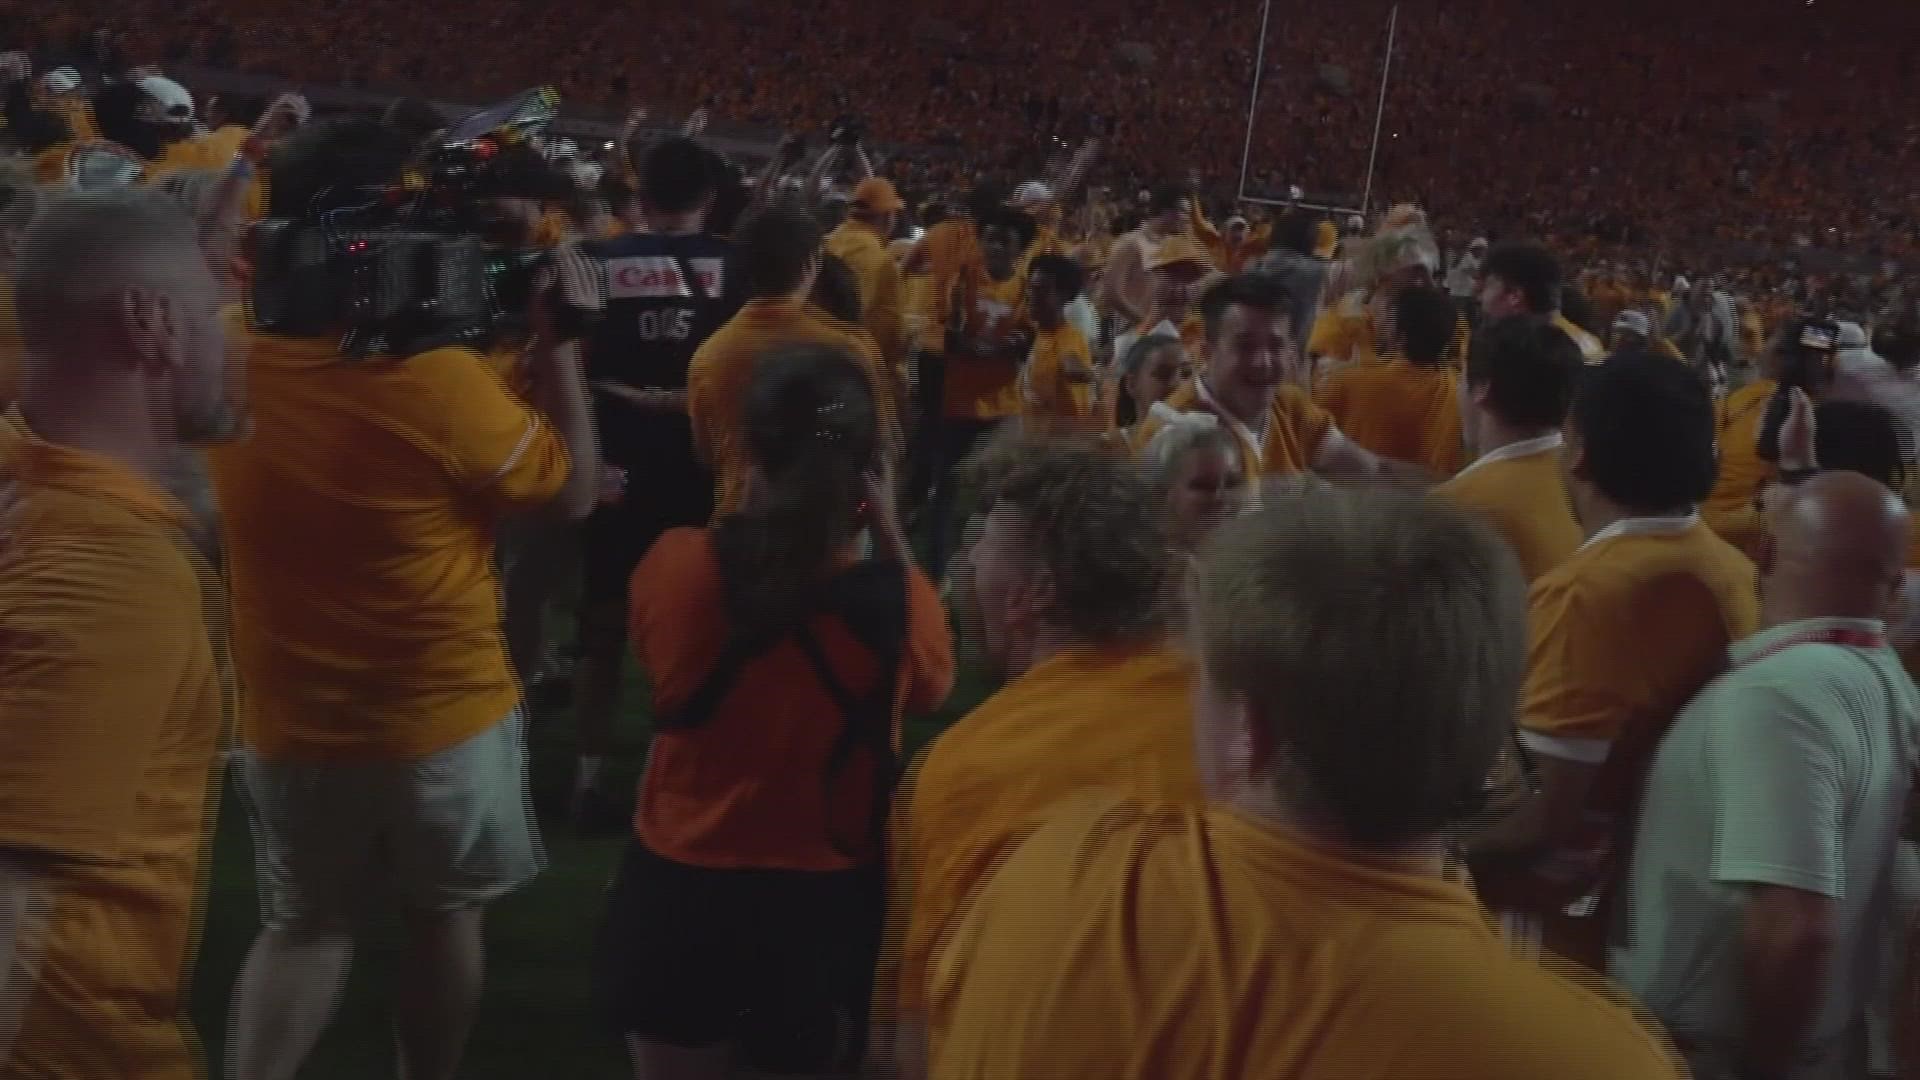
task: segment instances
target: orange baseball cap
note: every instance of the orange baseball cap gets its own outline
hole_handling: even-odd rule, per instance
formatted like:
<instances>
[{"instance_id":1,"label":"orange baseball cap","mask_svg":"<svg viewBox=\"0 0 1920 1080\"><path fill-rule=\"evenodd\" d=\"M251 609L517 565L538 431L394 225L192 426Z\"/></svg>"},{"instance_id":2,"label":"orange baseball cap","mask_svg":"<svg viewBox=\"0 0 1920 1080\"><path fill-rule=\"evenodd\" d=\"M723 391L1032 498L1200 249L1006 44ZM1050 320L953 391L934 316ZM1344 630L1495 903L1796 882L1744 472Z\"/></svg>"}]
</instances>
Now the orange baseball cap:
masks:
<instances>
[{"instance_id":1,"label":"orange baseball cap","mask_svg":"<svg viewBox=\"0 0 1920 1080\"><path fill-rule=\"evenodd\" d=\"M880 177L871 177L861 182L854 191L850 202L871 212L886 213L903 210L905 205L895 186L887 179Z\"/></svg>"}]
</instances>

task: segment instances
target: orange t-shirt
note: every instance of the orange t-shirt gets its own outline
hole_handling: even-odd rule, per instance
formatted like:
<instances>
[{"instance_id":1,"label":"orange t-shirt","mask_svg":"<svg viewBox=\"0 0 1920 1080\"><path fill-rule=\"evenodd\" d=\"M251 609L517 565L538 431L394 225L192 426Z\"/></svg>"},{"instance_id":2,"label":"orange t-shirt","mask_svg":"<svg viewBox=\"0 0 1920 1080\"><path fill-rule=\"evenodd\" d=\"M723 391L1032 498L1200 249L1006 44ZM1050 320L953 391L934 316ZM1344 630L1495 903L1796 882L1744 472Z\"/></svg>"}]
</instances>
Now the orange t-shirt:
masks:
<instances>
[{"instance_id":1,"label":"orange t-shirt","mask_svg":"<svg viewBox=\"0 0 1920 1080\"><path fill-rule=\"evenodd\" d=\"M1181 807L1082 798L1057 808L982 887L932 972L931 1075L962 1080L1028 1077L1055 1080L1232 1080L1301 1076L1330 1080L1678 1080L1687 1073L1672 1048L1617 990L1598 978L1555 969L1516 954L1464 885L1381 860L1344 859L1318 843L1225 807Z\"/></svg>"},{"instance_id":2,"label":"orange t-shirt","mask_svg":"<svg viewBox=\"0 0 1920 1080\"><path fill-rule=\"evenodd\" d=\"M956 419L997 420L1020 412L1018 383L1020 359L1006 355L982 357L947 355L943 388L943 416ZM985 278L969 294L974 298L966 322L966 336L998 343L1028 325L1024 294L1024 279L1016 274L999 283Z\"/></svg>"},{"instance_id":3,"label":"orange t-shirt","mask_svg":"<svg viewBox=\"0 0 1920 1080\"><path fill-rule=\"evenodd\" d=\"M9 985L0 1002L0 1075L39 1077L193 1077L204 1067L184 1014L218 789L218 747L228 728L234 698L209 629L226 616L216 576L189 543L187 510L153 483L105 457L43 442L0 420L8 480L0 480L0 757L0 850L27 856L25 869L0 864L1 893L25 906L0 917L0 963Z\"/></svg>"},{"instance_id":4,"label":"orange t-shirt","mask_svg":"<svg viewBox=\"0 0 1920 1080\"><path fill-rule=\"evenodd\" d=\"M1436 494L1487 519L1512 547L1530 584L1568 559L1584 543L1584 534L1574 516L1561 472L1559 433L1543 439L1517 443L1489 453L1434 490Z\"/></svg>"},{"instance_id":5,"label":"orange t-shirt","mask_svg":"<svg viewBox=\"0 0 1920 1080\"><path fill-rule=\"evenodd\" d=\"M1381 457L1420 465L1439 478L1449 477L1460 469L1464 456L1458 399L1459 373L1443 367L1424 368L1398 358L1386 363L1350 365L1335 371L1319 381L1314 390L1314 401L1327 410L1340 430L1359 445Z\"/></svg>"},{"instance_id":6,"label":"orange t-shirt","mask_svg":"<svg viewBox=\"0 0 1920 1080\"><path fill-rule=\"evenodd\" d=\"M636 835L656 854L688 865L832 871L854 865L854 859L829 838L866 811L866 805L829 807L822 774L843 718L798 644L788 639L745 663L733 688L702 727L658 731L649 753L635 820ZM629 596L629 635L639 664L650 676L655 713L667 714L683 706L704 684L729 641L721 572L709 530L675 529L664 533L634 571ZM938 708L953 686L955 663L947 616L934 586L917 568L908 567L906 640L902 643L894 737L901 714ZM858 697L878 678L874 658L835 615L818 614L808 624L847 690Z\"/></svg>"},{"instance_id":7,"label":"orange t-shirt","mask_svg":"<svg viewBox=\"0 0 1920 1080\"><path fill-rule=\"evenodd\" d=\"M1105 424L1094 408L1092 353L1082 333L1072 325L1064 324L1051 330L1037 329L1033 347L1019 374L1023 422L1036 432L1052 434L1096 434Z\"/></svg>"},{"instance_id":8,"label":"orange t-shirt","mask_svg":"<svg viewBox=\"0 0 1920 1080\"><path fill-rule=\"evenodd\" d=\"M896 925L903 925L895 971L883 972L883 981L896 985L898 1008L909 1014L924 1012L929 965L977 886L987 877L999 858L1041 821L1048 810L1071 794L1104 789L1123 796L1176 800L1197 805L1202 795L1192 751L1192 662L1174 645L1158 644L1070 650L1046 660L1007 685L939 737L910 778L901 798L905 821L895 835L895 883Z\"/></svg>"},{"instance_id":9,"label":"orange t-shirt","mask_svg":"<svg viewBox=\"0 0 1920 1080\"><path fill-rule=\"evenodd\" d=\"M739 510L746 488L748 469L741 414L757 360L769 350L790 345L826 345L842 350L866 370L878 409L883 450L897 454L899 439L891 382L882 375L882 361L870 336L798 301L749 300L733 318L698 347L690 361L687 379L687 404L696 454L714 471L716 486L715 520Z\"/></svg>"},{"instance_id":10,"label":"orange t-shirt","mask_svg":"<svg viewBox=\"0 0 1920 1080\"><path fill-rule=\"evenodd\" d=\"M334 340L251 335L247 372L253 434L209 453L220 501L233 598L235 658L247 687L241 737L264 755L344 760L416 760L466 740L502 721L521 700L501 632L493 531L502 517L539 508L558 496L571 468L565 446L547 421L517 399L480 354L463 348L438 349L406 359L341 359Z\"/></svg>"},{"instance_id":11,"label":"orange t-shirt","mask_svg":"<svg viewBox=\"0 0 1920 1080\"><path fill-rule=\"evenodd\" d=\"M1253 431L1239 421L1225 416L1203 400L1200 378L1183 383L1167 400L1168 406L1179 411L1207 411L1219 416L1241 444L1243 460L1249 463L1250 479L1282 478L1310 471L1328 433L1336 428L1329 413L1314 403L1306 391L1291 383L1283 384L1275 390L1264 432ZM1144 447L1164 424L1150 417L1138 426L1138 445Z\"/></svg>"}]
</instances>

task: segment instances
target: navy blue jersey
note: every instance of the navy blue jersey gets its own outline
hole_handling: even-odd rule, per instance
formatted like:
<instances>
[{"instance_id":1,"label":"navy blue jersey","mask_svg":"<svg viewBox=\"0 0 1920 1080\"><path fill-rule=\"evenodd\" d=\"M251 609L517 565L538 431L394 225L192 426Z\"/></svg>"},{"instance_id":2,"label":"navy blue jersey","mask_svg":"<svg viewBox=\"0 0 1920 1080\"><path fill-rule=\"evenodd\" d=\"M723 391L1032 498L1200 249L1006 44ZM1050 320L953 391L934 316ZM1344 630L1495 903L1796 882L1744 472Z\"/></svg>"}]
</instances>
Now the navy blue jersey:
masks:
<instances>
[{"instance_id":1,"label":"navy blue jersey","mask_svg":"<svg viewBox=\"0 0 1920 1080\"><path fill-rule=\"evenodd\" d=\"M671 236L632 234L583 244L583 252L600 264L605 274L607 308L587 336L584 353L588 380L608 381L649 390L685 390L689 363L696 349L739 309L726 282L730 242L707 235ZM712 479L694 458L690 423L685 413L648 413L598 390L593 397L603 458L628 472L628 502L652 505L628 507L669 524L704 524L711 505Z\"/></svg>"}]
</instances>

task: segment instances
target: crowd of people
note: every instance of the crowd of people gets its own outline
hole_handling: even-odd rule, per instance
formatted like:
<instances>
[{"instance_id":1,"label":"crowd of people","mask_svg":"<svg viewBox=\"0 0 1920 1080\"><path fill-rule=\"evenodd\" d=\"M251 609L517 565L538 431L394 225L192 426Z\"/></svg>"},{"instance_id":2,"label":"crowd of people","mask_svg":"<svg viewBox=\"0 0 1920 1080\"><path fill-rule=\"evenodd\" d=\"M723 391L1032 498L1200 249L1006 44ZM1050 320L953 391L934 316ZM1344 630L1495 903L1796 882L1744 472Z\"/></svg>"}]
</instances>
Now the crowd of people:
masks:
<instances>
[{"instance_id":1,"label":"crowd of people","mask_svg":"<svg viewBox=\"0 0 1920 1080\"><path fill-rule=\"evenodd\" d=\"M863 119L877 141L924 149L896 181L969 182L975 172L1032 173L1052 142L1101 137L1109 147L1099 184L1127 193L1196 168L1211 181L1210 202L1232 196L1240 167L1253 63L1260 50L1261 6L1105 1L1062 9L980 0L923 13L840 0L790 10L747 4L648 10L642 17L576 0L532 11L499 1L445 9L412 4L94 2L47 12L21 5L14 14L43 46L82 41L100 19L130 29L121 40L136 62L205 62L322 86L343 82L484 101L549 81L580 106L617 117L636 99L682 114L699 107L738 122L817 131L845 114ZM1920 247L1920 212L1905 185L1881 182L1920 165L1920 131L1883 108L1915 94L1917 17L1908 5L1839 0L1780 5L1703 0L1677 7L1645 1L1567 11L1497 0L1400 2L1373 189L1393 200L1448 207L1452 219L1553 238L1563 246L1624 242L1677 256L1747 244L1805 245L1908 258ZM1269 21L1249 187L1276 198L1292 183L1355 206L1368 172L1391 0L1333 5L1275 3Z\"/></svg>"},{"instance_id":2,"label":"crowd of people","mask_svg":"<svg viewBox=\"0 0 1920 1080\"><path fill-rule=\"evenodd\" d=\"M961 52L916 57L928 96L894 86L897 21L852 4L723 21L662 11L661 100L838 123L817 155L790 138L752 178L700 139L703 118L585 154L532 123L469 130L415 97L370 114L316 115L303 97L214 105L109 35L76 67L57 24L0 65L0 977L0 1077L187 1077L205 1072L180 997L195 952L217 789L233 782L254 849L262 924L235 985L224 1072L237 1080L294 1078L325 1035L371 903L397 904L406 952L392 1000L401 1076L455 1077L486 982L485 910L545 868L525 738L536 689L568 680L578 740L570 800L543 823L625 843L581 977L637 1077L1678 1077L1807 1080L1920 1077L1920 697L1909 671L1920 659L1920 289L1897 266L1819 275L1786 263L1673 262L1625 232L1596 258L1546 208L1630 217L1655 235L1765 240L1831 220L1862 256L1901 250L1898 185L1856 166L1887 114L1833 117L1891 79L1884 40L1829 33L1822 60L1858 66L1852 80L1795 79L1732 185L1769 213L1732 213L1696 154L1607 158L1619 116L1665 80L1726 105L1748 82L1633 41L1605 109L1566 83L1540 118L1560 156L1536 159L1447 125L1527 80L1526 57L1596 64L1586 21L1485 2L1404 13L1453 54L1410 63L1405 200L1369 220L1325 216L1285 192L1271 216L1211 215L1191 174L1223 168L1216 124L1246 41L1218 10L1190 4L1152 64L1121 72L1069 153L1043 119L1093 110L1083 69L1041 54L1042 39L1093 65L1159 6L1079 12L1100 34L1009 18L981 0L911 32ZM200 50L292 75L342 61L483 94L523 82L515 67L417 51L443 34L517 35L510 12L261 7L146 12L121 9L159 57ZM936 126L1000 175L911 199L846 115L852 101L888 101L875 135ZM477 266L437 261L430 296L395 268L426 222L529 260L524 290L493 266L486 320L442 299ZM1362 115L1331 90L1280 82L1275 143L1334 163L1364 143ZM607 781L626 668L643 670L653 734L637 792ZM902 722L945 703L966 666L999 687L909 761ZM605 79L617 15L565 21L574 51L506 53ZM1289 47L1336 58L1356 13L1287 11ZM845 62L753 57L779 32ZM475 173L421 169L458 131ZM1751 48L1791 51L1783 17L1757 16ZM1817 162L1769 157L1819 128L1832 153ZM1501 28L1540 30L1533 52L1492 51ZM1032 69L1019 101L991 73ZM744 80L691 65L736 54ZM1675 140L1723 137L1676 116ZM1662 24L1683 37L1712 3Z\"/></svg>"}]
</instances>

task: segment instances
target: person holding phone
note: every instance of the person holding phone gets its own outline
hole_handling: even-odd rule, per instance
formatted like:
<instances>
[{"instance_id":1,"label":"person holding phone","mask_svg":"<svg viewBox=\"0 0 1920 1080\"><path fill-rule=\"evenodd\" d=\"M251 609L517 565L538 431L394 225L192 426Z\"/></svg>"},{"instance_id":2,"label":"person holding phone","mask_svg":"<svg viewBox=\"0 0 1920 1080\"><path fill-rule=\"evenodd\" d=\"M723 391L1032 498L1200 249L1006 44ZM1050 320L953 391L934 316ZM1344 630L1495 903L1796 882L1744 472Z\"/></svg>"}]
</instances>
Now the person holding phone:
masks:
<instances>
[{"instance_id":1,"label":"person holding phone","mask_svg":"<svg viewBox=\"0 0 1920 1080\"><path fill-rule=\"evenodd\" d=\"M1701 508L1702 519L1721 537L1752 556L1764 532L1756 498L1778 475L1778 434L1794 389L1801 390L1817 405L1832 387L1839 331L1833 321L1803 318L1787 323L1762 360L1762 377L1721 401L1715 409L1719 468L1715 487Z\"/></svg>"},{"instance_id":2,"label":"person holding phone","mask_svg":"<svg viewBox=\"0 0 1920 1080\"><path fill-rule=\"evenodd\" d=\"M632 575L630 640L651 684L657 732L640 787L632 840L610 892L597 954L596 996L642 1076L688 1080L728 1077L730 1064L761 1074L835 1075L858 1063L882 932L882 855L904 713L931 711L947 697L955 675L952 639L936 588L912 562L881 450L881 417L868 373L858 359L833 346L797 345L762 354L741 405L741 439L746 475L741 503L709 526L665 532ZM873 557L860 556L862 532L872 534Z\"/></svg>"}]
</instances>

